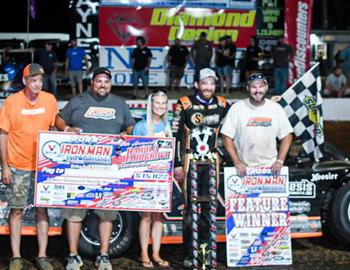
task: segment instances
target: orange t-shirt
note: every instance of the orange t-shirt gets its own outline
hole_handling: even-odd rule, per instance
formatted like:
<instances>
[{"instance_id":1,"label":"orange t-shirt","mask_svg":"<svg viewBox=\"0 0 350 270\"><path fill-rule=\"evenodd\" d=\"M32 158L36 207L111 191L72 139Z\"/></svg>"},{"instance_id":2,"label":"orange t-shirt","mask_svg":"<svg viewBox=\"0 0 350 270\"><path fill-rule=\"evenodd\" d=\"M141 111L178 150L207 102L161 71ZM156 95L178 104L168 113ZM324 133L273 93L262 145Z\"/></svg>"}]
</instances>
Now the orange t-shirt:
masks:
<instances>
[{"instance_id":1,"label":"orange t-shirt","mask_svg":"<svg viewBox=\"0 0 350 270\"><path fill-rule=\"evenodd\" d=\"M17 169L26 170L35 170L38 133L39 130L49 131L50 126L54 126L56 114L58 113L58 106L55 97L49 93L41 91L35 104L34 105L30 104L25 95L23 90L5 99L0 115L0 128L7 132L8 132L7 161L9 165Z\"/></svg>"}]
</instances>

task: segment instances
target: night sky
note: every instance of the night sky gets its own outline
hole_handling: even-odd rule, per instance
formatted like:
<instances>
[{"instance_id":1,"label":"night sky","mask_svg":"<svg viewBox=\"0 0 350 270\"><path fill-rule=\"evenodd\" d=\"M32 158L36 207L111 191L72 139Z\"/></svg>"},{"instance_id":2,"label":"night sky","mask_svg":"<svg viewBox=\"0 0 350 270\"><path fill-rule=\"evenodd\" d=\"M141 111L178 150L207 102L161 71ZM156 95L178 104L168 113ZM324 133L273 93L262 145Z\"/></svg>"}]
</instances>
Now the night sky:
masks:
<instances>
[{"instance_id":1,"label":"night sky","mask_svg":"<svg viewBox=\"0 0 350 270\"><path fill-rule=\"evenodd\" d=\"M36 19L30 19L30 32L55 32L68 33L70 32L69 13L68 4L69 0L36 0ZM8 0L2 1L2 10L10 15L13 19L6 19L7 16L0 16L0 32L26 32L27 18L27 0ZM350 17L348 13L350 9L350 0L327 0L328 4L328 29L346 30L350 30ZM313 17L313 29L322 29L322 0L314 0Z\"/></svg>"}]
</instances>

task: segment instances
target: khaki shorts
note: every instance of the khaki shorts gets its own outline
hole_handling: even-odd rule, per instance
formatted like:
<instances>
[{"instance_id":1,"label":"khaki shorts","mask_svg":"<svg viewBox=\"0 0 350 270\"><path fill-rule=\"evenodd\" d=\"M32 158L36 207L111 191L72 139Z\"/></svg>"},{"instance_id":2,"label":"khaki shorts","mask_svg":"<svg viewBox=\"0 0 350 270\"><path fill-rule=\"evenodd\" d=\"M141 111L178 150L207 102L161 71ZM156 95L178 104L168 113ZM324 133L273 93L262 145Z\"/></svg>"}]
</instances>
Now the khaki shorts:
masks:
<instances>
[{"instance_id":1,"label":"khaki shorts","mask_svg":"<svg viewBox=\"0 0 350 270\"><path fill-rule=\"evenodd\" d=\"M72 222L82 222L85 217L88 209L79 209L64 208L61 212L61 216L65 219ZM94 212L98 215L100 219L107 221L113 221L115 220L117 215L117 211L111 210L94 210Z\"/></svg>"},{"instance_id":2,"label":"khaki shorts","mask_svg":"<svg viewBox=\"0 0 350 270\"><path fill-rule=\"evenodd\" d=\"M78 83L82 82L83 76L83 71L79 70L70 70L69 72L69 76L70 84L73 88L76 84L80 84Z\"/></svg>"},{"instance_id":3,"label":"khaki shorts","mask_svg":"<svg viewBox=\"0 0 350 270\"><path fill-rule=\"evenodd\" d=\"M8 186L7 191L8 196L9 194L9 199L8 204L9 208L22 209L29 205L33 205L34 199L35 172L36 171L28 171L16 169L11 166L12 178L12 183Z\"/></svg>"}]
</instances>

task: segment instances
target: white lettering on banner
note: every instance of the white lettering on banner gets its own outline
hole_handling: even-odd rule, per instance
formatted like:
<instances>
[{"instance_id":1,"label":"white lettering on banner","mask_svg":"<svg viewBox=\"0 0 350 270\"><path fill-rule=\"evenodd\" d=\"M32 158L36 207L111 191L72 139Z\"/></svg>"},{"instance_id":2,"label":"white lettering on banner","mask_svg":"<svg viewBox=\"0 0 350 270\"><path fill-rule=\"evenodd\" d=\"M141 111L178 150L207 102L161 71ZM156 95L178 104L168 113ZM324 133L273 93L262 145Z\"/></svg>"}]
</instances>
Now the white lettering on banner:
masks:
<instances>
[{"instance_id":1,"label":"white lettering on banner","mask_svg":"<svg viewBox=\"0 0 350 270\"><path fill-rule=\"evenodd\" d=\"M93 36L93 23L88 21L88 17L93 15L97 15L97 8L99 4L99 1L83 0L79 0L76 5L76 11L77 15L77 19L75 27L75 33L77 40L77 45L80 47L84 47L87 55L88 55L92 52L90 47L91 41L95 38L98 43L98 38ZM91 63L88 65L91 66Z\"/></svg>"},{"instance_id":2,"label":"white lettering on banner","mask_svg":"<svg viewBox=\"0 0 350 270\"><path fill-rule=\"evenodd\" d=\"M328 174L319 174L321 173L312 174L312 178L311 181L314 182L321 180L336 180L338 176L338 174L333 174L329 172Z\"/></svg>"},{"instance_id":3,"label":"white lettering on banner","mask_svg":"<svg viewBox=\"0 0 350 270\"><path fill-rule=\"evenodd\" d=\"M35 115L44 114L45 112L45 108L43 107L44 108L30 109L22 109L21 111L21 115Z\"/></svg>"},{"instance_id":4,"label":"white lettering on banner","mask_svg":"<svg viewBox=\"0 0 350 270\"><path fill-rule=\"evenodd\" d=\"M237 228L242 228L263 227L280 227L278 226L284 227L288 226L287 218L288 218L287 214L285 213L250 213L252 214L239 213L237 214L233 213L232 215L235 221L235 224Z\"/></svg>"},{"instance_id":5,"label":"white lettering on banner","mask_svg":"<svg viewBox=\"0 0 350 270\"><path fill-rule=\"evenodd\" d=\"M247 197L239 197L237 198L229 198L229 207L230 205L229 211L236 212L261 212L282 211L288 211L288 197L251 197L253 198Z\"/></svg>"},{"instance_id":6,"label":"white lettering on banner","mask_svg":"<svg viewBox=\"0 0 350 270\"><path fill-rule=\"evenodd\" d=\"M307 3L304 3L299 1L298 4L298 10L296 22L296 29L297 33L296 38L296 51L294 59L295 67L296 65L297 78L299 78L305 73L306 69L306 60L308 36L308 11L309 7Z\"/></svg>"}]
</instances>

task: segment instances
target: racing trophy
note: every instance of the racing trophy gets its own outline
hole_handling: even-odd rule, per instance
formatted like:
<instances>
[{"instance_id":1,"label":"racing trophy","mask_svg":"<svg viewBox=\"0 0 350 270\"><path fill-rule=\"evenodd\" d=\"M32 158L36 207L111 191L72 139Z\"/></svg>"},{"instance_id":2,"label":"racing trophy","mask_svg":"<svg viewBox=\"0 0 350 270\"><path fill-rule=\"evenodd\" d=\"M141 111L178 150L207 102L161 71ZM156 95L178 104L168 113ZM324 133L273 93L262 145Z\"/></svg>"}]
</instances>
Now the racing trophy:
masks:
<instances>
[{"instance_id":1,"label":"racing trophy","mask_svg":"<svg viewBox=\"0 0 350 270\"><path fill-rule=\"evenodd\" d=\"M214 128L204 127L200 130L194 131L191 135L191 139L196 139L196 150L189 153L191 180L191 192L190 196L191 200L192 230L192 250L193 254L192 265L194 270L202 270L209 269L213 270L217 269L216 234L217 229L216 224L217 198L217 187L216 183L217 173L216 174L217 153L216 149L210 149L207 142L209 136L213 134ZM203 164L208 170L209 179L208 194L204 194L199 195L198 188L198 181L203 181L203 179L198 179L198 166L202 166ZM207 232L199 231L200 214L203 211L209 211L209 227ZM199 233L204 233L209 235L209 243L199 243Z\"/></svg>"}]
</instances>

